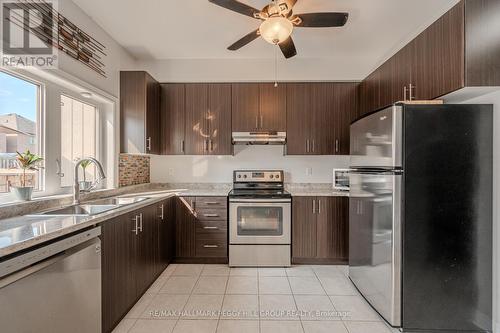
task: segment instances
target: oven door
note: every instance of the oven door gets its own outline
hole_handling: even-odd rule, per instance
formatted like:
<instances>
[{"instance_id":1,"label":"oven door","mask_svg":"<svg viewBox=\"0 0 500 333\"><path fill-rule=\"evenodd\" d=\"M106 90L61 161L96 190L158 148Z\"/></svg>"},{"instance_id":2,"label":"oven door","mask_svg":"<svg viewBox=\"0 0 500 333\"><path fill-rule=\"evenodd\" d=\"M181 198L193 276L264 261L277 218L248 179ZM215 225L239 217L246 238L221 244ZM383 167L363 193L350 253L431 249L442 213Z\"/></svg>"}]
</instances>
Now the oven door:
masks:
<instances>
[{"instance_id":1,"label":"oven door","mask_svg":"<svg viewBox=\"0 0 500 333\"><path fill-rule=\"evenodd\" d=\"M291 199L239 199L235 198L230 200L229 224L230 240L230 244L291 244Z\"/></svg>"}]
</instances>

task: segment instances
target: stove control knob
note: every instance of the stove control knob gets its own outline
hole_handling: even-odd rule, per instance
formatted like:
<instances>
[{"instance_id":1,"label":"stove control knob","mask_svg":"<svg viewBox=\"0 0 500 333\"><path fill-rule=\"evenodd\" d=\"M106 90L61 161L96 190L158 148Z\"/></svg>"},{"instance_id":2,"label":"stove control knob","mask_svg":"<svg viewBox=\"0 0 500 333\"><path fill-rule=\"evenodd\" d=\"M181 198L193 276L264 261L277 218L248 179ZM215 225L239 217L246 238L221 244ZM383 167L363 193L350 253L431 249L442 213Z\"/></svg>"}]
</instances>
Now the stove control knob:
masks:
<instances>
[{"instance_id":1,"label":"stove control knob","mask_svg":"<svg viewBox=\"0 0 500 333\"><path fill-rule=\"evenodd\" d=\"M273 173L272 175L271 173L270 178L273 179L274 177Z\"/></svg>"},{"instance_id":2,"label":"stove control knob","mask_svg":"<svg viewBox=\"0 0 500 333\"><path fill-rule=\"evenodd\" d=\"M247 178L247 175L242 176L245 178Z\"/></svg>"},{"instance_id":3,"label":"stove control knob","mask_svg":"<svg viewBox=\"0 0 500 333\"><path fill-rule=\"evenodd\" d=\"M238 175L237 178L241 178L241 175Z\"/></svg>"},{"instance_id":4,"label":"stove control knob","mask_svg":"<svg viewBox=\"0 0 500 333\"><path fill-rule=\"evenodd\" d=\"M280 175L278 174L276 174L276 178L279 179L280 177Z\"/></svg>"}]
</instances>

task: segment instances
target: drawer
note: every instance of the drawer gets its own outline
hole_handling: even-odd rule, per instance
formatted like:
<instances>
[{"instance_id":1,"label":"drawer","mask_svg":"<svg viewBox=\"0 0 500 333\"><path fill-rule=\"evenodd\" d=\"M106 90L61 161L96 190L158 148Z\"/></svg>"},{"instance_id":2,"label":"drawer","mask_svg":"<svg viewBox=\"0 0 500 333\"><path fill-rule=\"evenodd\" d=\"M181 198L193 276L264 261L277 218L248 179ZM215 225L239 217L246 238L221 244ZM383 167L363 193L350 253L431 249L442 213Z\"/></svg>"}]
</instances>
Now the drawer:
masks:
<instances>
[{"instance_id":1,"label":"drawer","mask_svg":"<svg viewBox=\"0 0 500 333\"><path fill-rule=\"evenodd\" d=\"M208 207L213 208L222 208L227 209L227 197L196 197L196 208Z\"/></svg>"},{"instance_id":2,"label":"drawer","mask_svg":"<svg viewBox=\"0 0 500 333\"><path fill-rule=\"evenodd\" d=\"M203 221L218 220L227 220L227 209L221 209L205 208L201 208L197 207L196 214L197 212L197 217L198 219Z\"/></svg>"},{"instance_id":3,"label":"drawer","mask_svg":"<svg viewBox=\"0 0 500 333\"><path fill-rule=\"evenodd\" d=\"M227 232L228 224L226 220L216 220L212 221L204 220L197 220L196 223L196 232L199 233L214 233L222 231Z\"/></svg>"},{"instance_id":4,"label":"drawer","mask_svg":"<svg viewBox=\"0 0 500 333\"><path fill-rule=\"evenodd\" d=\"M227 243L226 239L222 240L216 239L209 240L201 239L196 239L196 257L227 257Z\"/></svg>"}]
</instances>

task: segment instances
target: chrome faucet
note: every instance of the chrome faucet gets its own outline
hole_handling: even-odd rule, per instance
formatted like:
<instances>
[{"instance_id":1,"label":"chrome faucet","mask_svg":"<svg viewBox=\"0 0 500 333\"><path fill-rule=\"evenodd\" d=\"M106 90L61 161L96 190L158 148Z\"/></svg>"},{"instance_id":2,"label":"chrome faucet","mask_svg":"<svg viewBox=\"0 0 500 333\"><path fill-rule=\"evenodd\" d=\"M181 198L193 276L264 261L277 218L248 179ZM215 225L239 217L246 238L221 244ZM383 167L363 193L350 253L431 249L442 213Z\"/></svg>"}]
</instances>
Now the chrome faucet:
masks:
<instances>
[{"instance_id":1,"label":"chrome faucet","mask_svg":"<svg viewBox=\"0 0 500 333\"><path fill-rule=\"evenodd\" d=\"M103 168L102 164L96 159L91 157L86 157L88 158L83 158L77 161L75 165L74 176L73 198L74 197L73 204L79 204L80 198L80 193L86 191L84 192L88 192L95 188L96 185L102 180L106 178ZM81 164L86 161L89 161L93 163L97 166L98 174L98 178L94 182L90 188L81 190L80 186L79 177L79 168Z\"/></svg>"}]
</instances>

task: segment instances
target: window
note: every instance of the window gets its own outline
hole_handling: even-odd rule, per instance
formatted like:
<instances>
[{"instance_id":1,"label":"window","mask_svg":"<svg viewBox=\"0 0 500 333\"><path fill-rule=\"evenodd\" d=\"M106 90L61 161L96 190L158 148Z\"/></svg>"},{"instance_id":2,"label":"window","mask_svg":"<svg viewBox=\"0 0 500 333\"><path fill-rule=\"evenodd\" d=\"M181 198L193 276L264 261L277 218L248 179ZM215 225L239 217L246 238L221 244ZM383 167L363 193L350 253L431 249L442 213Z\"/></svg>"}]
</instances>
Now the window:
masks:
<instances>
[{"instance_id":1,"label":"window","mask_svg":"<svg viewBox=\"0 0 500 333\"><path fill-rule=\"evenodd\" d=\"M27 150L41 155L42 148L40 144L40 128L39 124L40 114L40 85L13 75L8 74L0 71L0 193L6 193L10 191L10 186L17 186L21 184L22 171L17 164L16 159L16 152L24 152ZM27 186L32 186L37 190L41 190L43 184L42 179L43 175L43 171L27 171L27 175L26 180Z\"/></svg>"},{"instance_id":2,"label":"window","mask_svg":"<svg viewBox=\"0 0 500 333\"><path fill-rule=\"evenodd\" d=\"M61 178L61 186L72 186L74 177L74 166L76 161L85 157L93 157L99 159L99 148L100 144L99 135L99 118L98 109L94 106L80 101L65 95L61 95L61 170L63 174ZM87 181L93 181L96 173L95 167L92 163L89 167L85 168L85 173L80 171L80 180Z\"/></svg>"}]
</instances>

